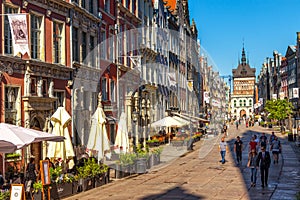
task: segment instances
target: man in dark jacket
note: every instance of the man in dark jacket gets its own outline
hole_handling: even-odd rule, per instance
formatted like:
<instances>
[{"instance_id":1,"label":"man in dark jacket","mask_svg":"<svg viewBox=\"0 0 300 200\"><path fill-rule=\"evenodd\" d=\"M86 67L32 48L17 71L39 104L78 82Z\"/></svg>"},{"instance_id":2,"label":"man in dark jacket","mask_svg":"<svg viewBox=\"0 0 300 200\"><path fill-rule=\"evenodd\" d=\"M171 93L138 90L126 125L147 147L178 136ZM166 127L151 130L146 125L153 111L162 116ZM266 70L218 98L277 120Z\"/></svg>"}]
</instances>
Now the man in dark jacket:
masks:
<instances>
[{"instance_id":1,"label":"man in dark jacket","mask_svg":"<svg viewBox=\"0 0 300 200\"><path fill-rule=\"evenodd\" d=\"M269 153L263 145L261 148L261 152L259 152L256 162L256 165L260 167L261 175L261 181L262 185L261 185L263 188L268 186L268 174L271 161L271 158Z\"/></svg>"}]
</instances>

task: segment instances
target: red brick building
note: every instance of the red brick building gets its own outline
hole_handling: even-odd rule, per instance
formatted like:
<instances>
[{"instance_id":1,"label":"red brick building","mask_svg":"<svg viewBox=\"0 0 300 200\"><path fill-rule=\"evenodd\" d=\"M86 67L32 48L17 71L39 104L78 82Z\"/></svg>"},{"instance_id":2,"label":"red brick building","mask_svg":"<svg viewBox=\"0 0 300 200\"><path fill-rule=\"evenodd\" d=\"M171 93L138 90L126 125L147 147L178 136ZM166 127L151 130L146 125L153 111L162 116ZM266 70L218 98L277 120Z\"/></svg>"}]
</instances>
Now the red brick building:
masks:
<instances>
[{"instance_id":1,"label":"red brick building","mask_svg":"<svg viewBox=\"0 0 300 200\"><path fill-rule=\"evenodd\" d=\"M66 1L60 0L50 0L47 5L43 4L37 0L29 1L13 0L7 1L0 1L1 10L3 14L0 21L1 25L0 33L2 38L0 48L1 53L0 58L1 83L0 94L0 105L1 109L0 116L1 122L4 122L35 129L47 131L49 125L47 120L60 105L64 106L71 116L71 92L69 83L72 79L72 74L70 54L70 21L69 10L72 5ZM27 24L30 55L27 54L14 56L14 48L12 44L12 37L8 21L8 14L13 13L27 13ZM32 144L25 156L35 155L36 161L44 157L43 152L42 143Z\"/></svg>"}]
</instances>

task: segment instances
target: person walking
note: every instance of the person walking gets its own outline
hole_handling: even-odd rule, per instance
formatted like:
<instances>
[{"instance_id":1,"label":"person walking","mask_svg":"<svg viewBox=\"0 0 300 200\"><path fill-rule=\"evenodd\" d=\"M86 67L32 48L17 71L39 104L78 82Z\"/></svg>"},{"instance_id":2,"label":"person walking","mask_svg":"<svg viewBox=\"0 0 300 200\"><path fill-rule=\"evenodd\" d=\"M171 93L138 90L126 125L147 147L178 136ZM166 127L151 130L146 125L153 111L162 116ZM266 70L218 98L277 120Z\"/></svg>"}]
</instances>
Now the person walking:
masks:
<instances>
[{"instance_id":1,"label":"person walking","mask_svg":"<svg viewBox=\"0 0 300 200\"><path fill-rule=\"evenodd\" d=\"M270 155L269 153L263 145L261 148L261 153L260 151L256 160L256 166L258 166L260 167L261 179L261 185L264 189L265 186L268 187L268 177L269 169L271 161Z\"/></svg>"},{"instance_id":2,"label":"person walking","mask_svg":"<svg viewBox=\"0 0 300 200\"><path fill-rule=\"evenodd\" d=\"M236 128L238 131L239 122L237 119L235 123L236 124Z\"/></svg>"},{"instance_id":3,"label":"person walking","mask_svg":"<svg viewBox=\"0 0 300 200\"><path fill-rule=\"evenodd\" d=\"M270 144L272 144L272 143L275 139L275 134L273 130L272 133L269 139Z\"/></svg>"},{"instance_id":4,"label":"person walking","mask_svg":"<svg viewBox=\"0 0 300 200\"><path fill-rule=\"evenodd\" d=\"M225 162L226 151L227 153L228 151L228 149L227 142L225 142L225 138L223 137L222 136L221 141L219 144L219 148L221 156L222 161L221 159L222 164L226 163Z\"/></svg>"},{"instance_id":5,"label":"person walking","mask_svg":"<svg viewBox=\"0 0 300 200\"><path fill-rule=\"evenodd\" d=\"M250 153L253 148L257 153L257 142L255 140L255 136L252 136L251 141L249 143L249 151Z\"/></svg>"},{"instance_id":6,"label":"person walking","mask_svg":"<svg viewBox=\"0 0 300 200\"><path fill-rule=\"evenodd\" d=\"M26 182L26 192L30 192L30 189L33 188L33 184L37 181L37 176L38 172L37 167L35 163L35 159L32 157L31 157L28 164L27 163L26 174L27 179Z\"/></svg>"},{"instance_id":7,"label":"person walking","mask_svg":"<svg viewBox=\"0 0 300 200\"><path fill-rule=\"evenodd\" d=\"M256 186L257 172L257 168L258 168L256 164L257 156L258 158L257 153L255 148L253 149L251 149L250 153L249 151L248 160L247 167L250 168L251 172L251 187L255 187Z\"/></svg>"},{"instance_id":8,"label":"person walking","mask_svg":"<svg viewBox=\"0 0 300 200\"><path fill-rule=\"evenodd\" d=\"M268 140L267 142L267 135L266 137L265 133L262 133L261 137L260 138L260 147L265 147L266 150L267 144Z\"/></svg>"},{"instance_id":9,"label":"person walking","mask_svg":"<svg viewBox=\"0 0 300 200\"><path fill-rule=\"evenodd\" d=\"M273 155L273 161L274 165L276 162L278 165L279 158L279 154L281 151L281 145L280 141L279 141L277 136L275 136L275 138L272 143L270 149Z\"/></svg>"},{"instance_id":10,"label":"person walking","mask_svg":"<svg viewBox=\"0 0 300 200\"><path fill-rule=\"evenodd\" d=\"M242 157L243 143L240 138L240 136L237 136L237 138L234 144L234 151L236 154L237 165L240 165L242 162Z\"/></svg>"}]
</instances>

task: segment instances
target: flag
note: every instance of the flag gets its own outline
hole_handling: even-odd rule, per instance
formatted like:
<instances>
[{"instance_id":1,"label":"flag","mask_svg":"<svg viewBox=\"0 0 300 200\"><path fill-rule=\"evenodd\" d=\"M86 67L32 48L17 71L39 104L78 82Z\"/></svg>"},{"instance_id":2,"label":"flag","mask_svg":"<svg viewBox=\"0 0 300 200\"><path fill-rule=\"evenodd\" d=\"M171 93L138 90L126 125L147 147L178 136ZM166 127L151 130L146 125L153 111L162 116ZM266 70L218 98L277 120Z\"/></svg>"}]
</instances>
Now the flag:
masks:
<instances>
[{"instance_id":1,"label":"flag","mask_svg":"<svg viewBox=\"0 0 300 200\"><path fill-rule=\"evenodd\" d=\"M293 88L293 98L299 98L299 90L298 92L299 88Z\"/></svg>"},{"instance_id":2,"label":"flag","mask_svg":"<svg viewBox=\"0 0 300 200\"><path fill-rule=\"evenodd\" d=\"M20 53L23 55L26 53L29 55L30 53L28 45L28 32L27 27L26 14L8 14L8 18L10 26L12 38L12 42L14 51L14 56Z\"/></svg>"},{"instance_id":3,"label":"flag","mask_svg":"<svg viewBox=\"0 0 300 200\"><path fill-rule=\"evenodd\" d=\"M141 72L141 56L129 56L129 57L131 61L135 66L135 70L136 68L140 74Z\"/></svg>"},{"instance_id":4,"label":"flag","mask_svg":"<svg viewBox=\"0 0 300 200\"><path fill-rule=\"evenodd\" d=\"M209 103L209 98L210 100L209 93L210 92L204 92L204 101L205 103Z\"/></svg>"},{"instance_id":5,"label":"flag","mask_svg":"<svg viewBox=\"0 0 300 200\"><path fill-rule=\"evenodd\" d=\"M190 92L194 91L193 90L193 80L187 80L187 87Z\"/></svg>"},{"instance_id":6,"label":"flag","mask_svg":"<svg viewBox=\"0 0 300 200\"><path fill-rule=\"evenodd\" d=\"M168 73L168 75L169 87L175 86L176 87L177 82L176 81L176 77L175 72L171 72L173 73Z\"/></svg>"}]
</instances>

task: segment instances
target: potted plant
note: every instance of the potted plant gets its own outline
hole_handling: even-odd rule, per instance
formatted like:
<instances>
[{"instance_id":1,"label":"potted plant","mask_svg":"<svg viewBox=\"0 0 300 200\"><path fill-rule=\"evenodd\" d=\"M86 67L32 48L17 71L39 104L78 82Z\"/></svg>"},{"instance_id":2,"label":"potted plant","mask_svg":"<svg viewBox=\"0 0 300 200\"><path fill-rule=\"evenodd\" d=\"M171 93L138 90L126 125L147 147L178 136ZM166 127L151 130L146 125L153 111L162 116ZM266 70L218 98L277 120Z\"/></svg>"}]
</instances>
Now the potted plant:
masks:
<instances>
[{"instance_id":1,"label":"potted plant","mask_svg":"<svg viewBox=\"0 0 300 200\"><path fill-rule=\"evenodd\" d=\"M129 174L133 173L134 169L134 165L136 157L136 154L131 153L127 153L125 154L120 154L120 162L119 162L121 166L121 169L124 174L122 175L126 176L131 175Z\"/></svg>"},{"instance_id":2,"label":"potted plant","mask_svg":"<svg viewBox=\"0 0 300 200\"><path fill-rule=\"evenodd\" d=\"M93 181L90 175L90 168L85 162L84 166L80 167L77 167L77 171L78 185L78 190L79 192L88 190L93 188L93 184L92 181Z\"/></svg>"},{"instance_id":3,"label":"potted plant","mask_svg":"<svg viewBox=\"0 0 300 200\"><path fill-rule=\"evenodd\" d=\"M160 162L160 156L163 150L163 147L159 147L151 149L151 153L152 155L151 160L152 158L151 162L154 164L152 165L158 165Z\"/></svg>"},{"instance_id":4,"label":"potted plant","mask_svg":"<svg viewBox=\"0 0 300 200\"><path fill-rule=\"evenodd\" d=\"M35 200L40 200L44 199L42 197L43 192L42 194L43 186L41 181L37 181L39 182L35 182L33 185L33 196Z\"/></svg>"},{"instance_id":5,"label":"potted plant","mask_svg":"<svg viewBox=\"0 0 300 200\"><path fill-rule=\"evenodd\" d=\"M10 191L8 190L0 190L0 200L9 200L10 198Z\"/></svg>"},{"instance_id":6,"label":"potted plant","mask_svg":"<svg viewBox=\"0 0 300 200\"><path fill-rule=\"evenodd\" d=\"M55 168L50 168L50 174L52 183L50 192L53 199L61 199L61 198L69 196L73 194L73 182L75 178L74 177L72 174L63 174L62 171L62 167L59 166L54 169Z\"/></svg>"},{"instance_id":7,"label":"potted plant","mask_svg":"<svg viewBox=\"0 0 300 200\"><path fill-rule=\"evenodd\" d=\"M159 146L160 141L158 140L160 139L151 139L153 140L148 140L147 143L149 146L150 147L154 147Z\"/></svg>"}]
</instances>

